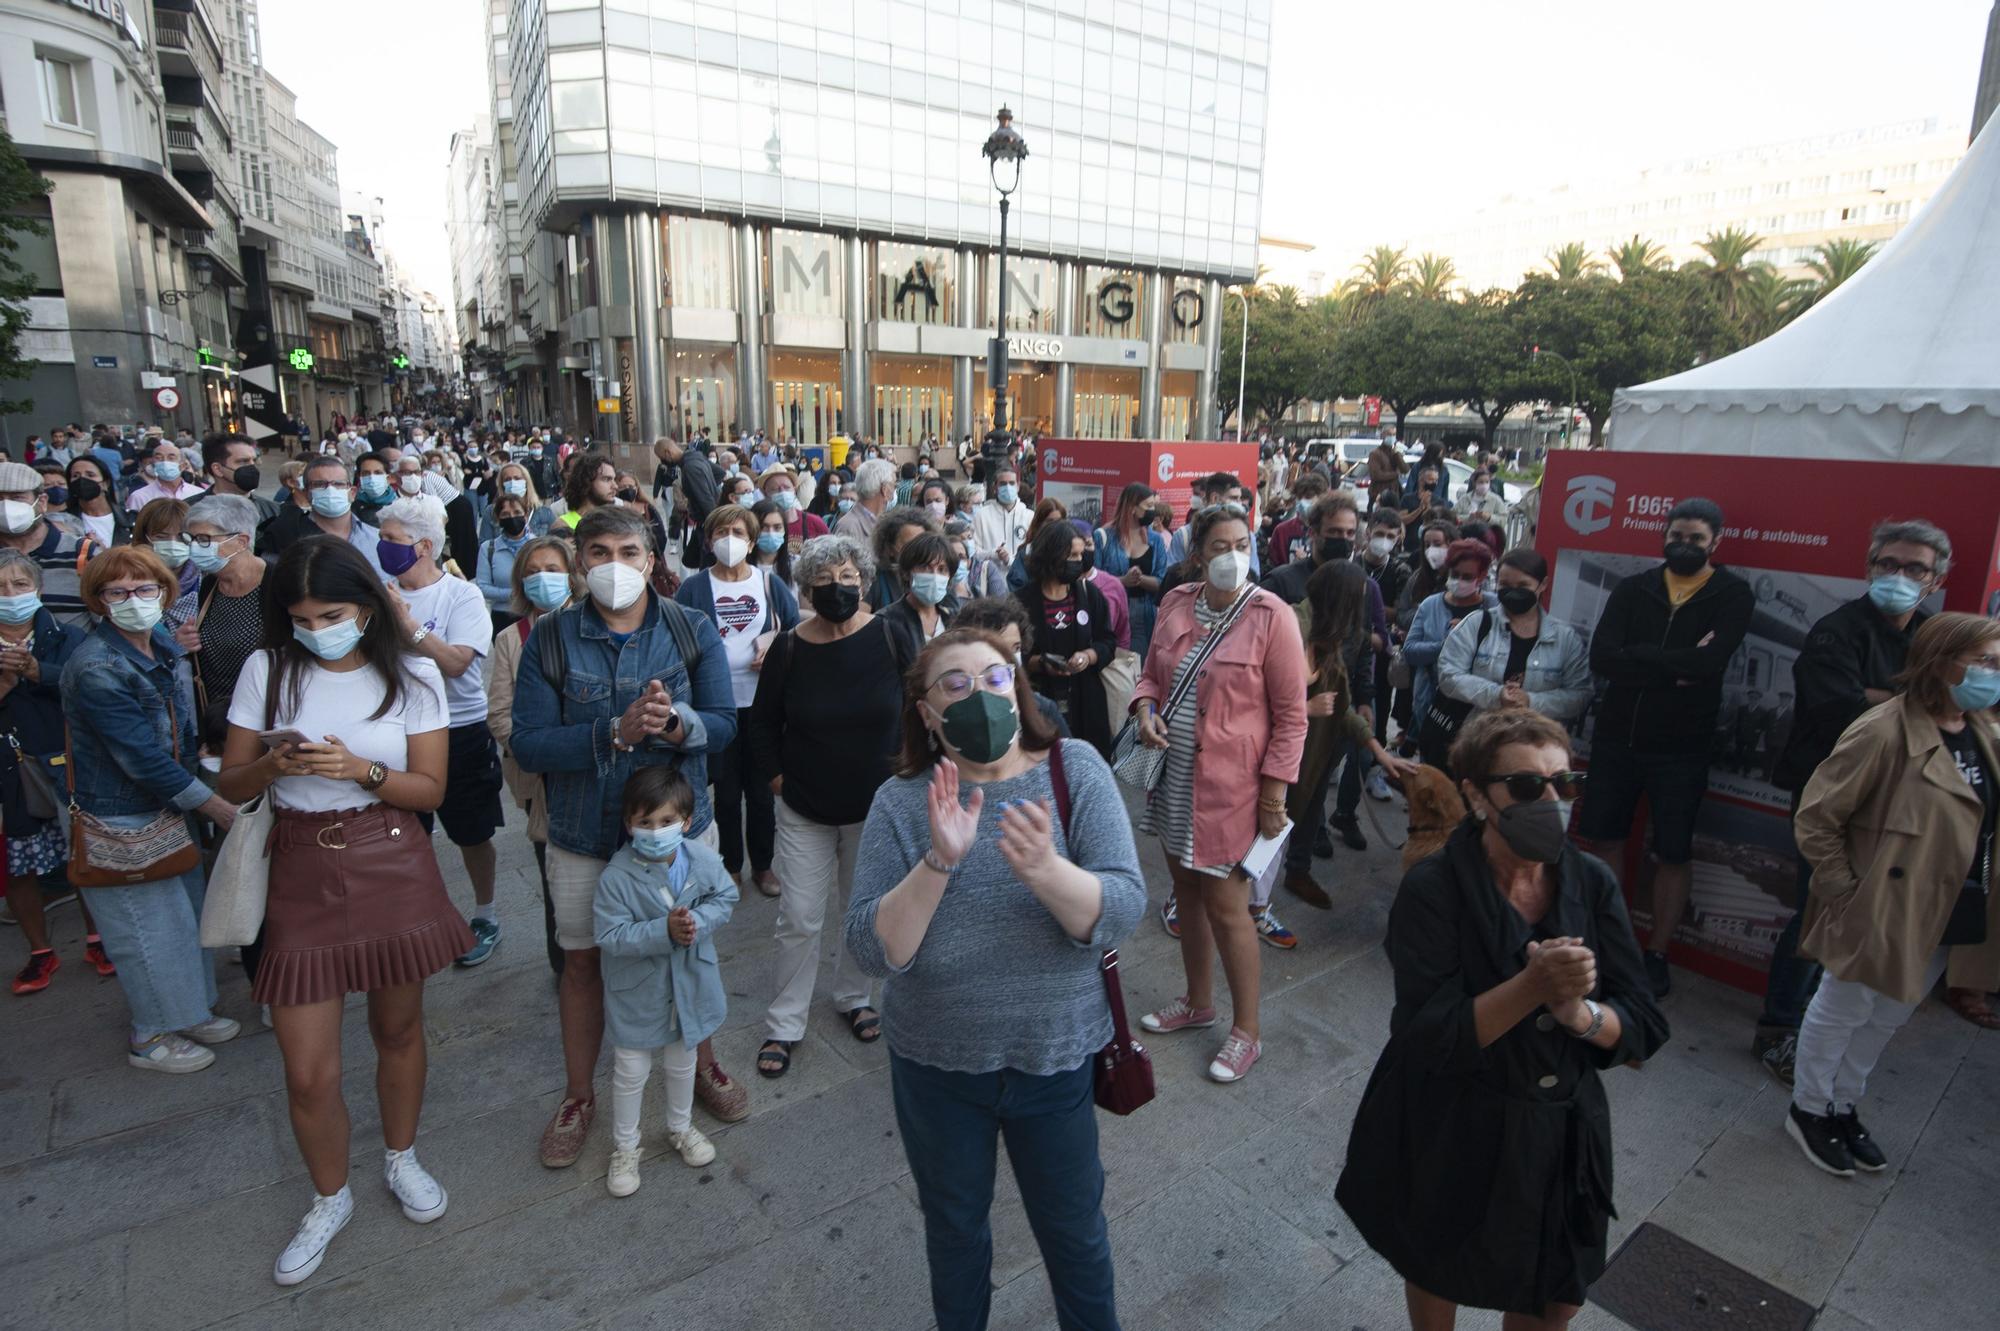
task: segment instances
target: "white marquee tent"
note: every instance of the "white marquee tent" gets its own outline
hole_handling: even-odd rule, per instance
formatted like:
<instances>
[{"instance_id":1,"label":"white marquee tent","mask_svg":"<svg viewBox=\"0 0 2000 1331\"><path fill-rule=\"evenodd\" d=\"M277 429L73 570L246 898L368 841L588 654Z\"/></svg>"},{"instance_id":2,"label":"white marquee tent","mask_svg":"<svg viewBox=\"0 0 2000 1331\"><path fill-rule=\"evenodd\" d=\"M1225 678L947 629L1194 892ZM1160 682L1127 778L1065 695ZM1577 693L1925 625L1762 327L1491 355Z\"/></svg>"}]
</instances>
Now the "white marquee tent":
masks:
<instances>
[{"instance_id":1,"label":"white marquee tent","mask_svg":"<svg viewBox=\"0 0 2000 1331\"><path fill-rule=\"evenodd\" d=\"M1620 391L1613 401L1609 446L1614 450L1924 462L2000 466L2000 116L1994 116L1924 210L1859 272L1806 314L1773 336L1727 357L1674 376Z\"/></svg>"}]
</instances>

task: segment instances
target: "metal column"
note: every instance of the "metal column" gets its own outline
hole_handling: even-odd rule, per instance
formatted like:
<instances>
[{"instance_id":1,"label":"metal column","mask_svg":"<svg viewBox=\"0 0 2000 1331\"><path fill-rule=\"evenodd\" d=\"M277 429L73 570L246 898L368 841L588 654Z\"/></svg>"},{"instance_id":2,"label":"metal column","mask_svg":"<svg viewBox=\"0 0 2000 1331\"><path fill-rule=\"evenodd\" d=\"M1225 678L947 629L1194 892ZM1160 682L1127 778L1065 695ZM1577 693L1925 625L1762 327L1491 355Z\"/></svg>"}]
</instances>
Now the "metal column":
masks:
<instances>
[{"instance_id":1,"label":"metal column","mask_svg":"<svg viewBox=\"0 0 2000 1331\"><path fill-rule=\"evenodd\" d=\"M745 221L734 225L737 248L737 301L740 322L737 350L738 429L743 435L766 427L767 378L762 270L757 224Z\"/></svg>"},{"instance_id":2,"label":"metal column","mask_svg":"<svg viewBox=\"0 0 2000 1331\"><path fill-rule=\"evenodd\" d=\"M1142 371L1140 391L1139 438L1148 440L1159 439L1160 431L1164 311L1169 278L1158 269L1144 272L1142 279L1146 287L1143 326L1148 358Z\"/></svg>"},{"instance_id":3,"label":"metal column","mask_svg":"<svg viewBox=\"0 0 2000 1331\"><path fill-rule=\"evenodd\" d=\"M1214 440L1219 438L1219 421L1216 401L1219 382L1218 374L1223 307L1223 290L1220 281L1212 278L1205 281L1202 288L1203 309L1202 326L1203 367L1198 375L1197 398L1192 438L1200 440Z\"/></svg>"},{"instance_id":4,"label":"metal column","mask_svg":"<svg viewBox=\"0 0 2000 1331\"><path fill-rule=\"evenodd\" d=\"M1057 306L1055 328L1058 337L1074 336L1079 266L1075 261L1058 260ZM1056 438L1072 438L1074 427L1074 366L1066 360L1058 360L1056 369L1055 402L1052 428Z\"/></svg>"},{"instance_id":5,"label":"metal column","mask_svg":"<svg viewBox=\"0 0 2000 1331\"><path fill-rule=\"evenodd\" d=\"M597 378L593 385L593 397L601 398L623 394L630 387L619 380L617 340L610 331L612 322L607 316L608 310L618 303L619 293L615 292L610 283L611 266L610 259L614 247L623 243L624 233L621 217L599 213L590 219L598 292L598 323ZM620 439L618 418L594 411L598 403L592 402L590 435L600 441ZM610 388L617 384L615 395Z\"/></svg>"},{"instance_id":6,"label":"metal column","mask_svg":"<svg viewBox=\"0 0 2000 1331\"><path fill-rule=\"evenodd\" d=\"M668 401L664 374L661 340L660 230L657 216L649 211L628 216L634 340L634 384L624 386L627 392L636 393L639 440L629 442L646 445L666 434Z\"/></svg>"},{"instance_id":7,"label":"metal column","mask_svg":"<svg viewBox=\"0 0 2000 1331\"><path fill-rule=\"evenodd\" d=\"M870 394L869 354L867 332L867 293L869 289L865 264L866 244L858 234L842 236L845 330L845 365L842 380L843 407L842 418L849 439L874 435L874 412Z\"/></svg>"},{"instance_id":8,"label":"metal column","mask_svg":"<svg viewBox=\"0 0 2000 1331\"><path fill-rule=\"evenodd\" d=\"M972 249L960 248L954 254L955 285L957 294L956 326L968 328L977 326L982 293L977 284L978 256ZM974 395L973 359L968 356L953 356L952 361L953 405L953 451L959 440L970 437L973 431Z\"/></svg>"}]
</instances>

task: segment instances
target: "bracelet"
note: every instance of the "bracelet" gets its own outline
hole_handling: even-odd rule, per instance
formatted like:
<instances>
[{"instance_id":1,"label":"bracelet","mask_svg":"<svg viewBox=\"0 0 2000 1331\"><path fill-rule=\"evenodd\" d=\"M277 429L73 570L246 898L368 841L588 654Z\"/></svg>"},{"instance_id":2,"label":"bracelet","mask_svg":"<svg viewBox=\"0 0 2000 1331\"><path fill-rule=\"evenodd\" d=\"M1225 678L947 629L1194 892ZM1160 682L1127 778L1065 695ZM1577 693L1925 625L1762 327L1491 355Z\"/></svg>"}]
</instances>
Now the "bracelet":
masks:
<instances>
[{"instance_id":1,"label":"bracelet","mask_svg":"<svg viewBox=\"0 0 2000 1331\"><path fill-rule=\"evenodd\" d=\"M1286 811L1287 805L1284 800L1266 800L1260 797L1257 805L1262 810L1274 812L1281 812Z\"/></svg>"},{"instance_id":2,"label":"bracelet","mask_svg":"<svg viewBox=\"0 0 2000 1331\"><path fill-rule=\"evenodd\" d=\"M948 877L956 870L957 864L947 864L938 858L933 848L927 848L922 858L923 864L942 876Z\"/></svg>"},{"instance_id":3,"label":"bracelet","mask_svg":"<svg viewBox=\"0 0 2000 1331\"><path fill-rule=\"evenodd\" d=\"M1583 1031L1567 1031L1573 1038L1586 1041L1593 1039L1601 1031L1604 1021L1603 1007L1593 999L1586 998L1582 1000L1591 1015L1591 1021Z\"/></svg>"}]
</instances>

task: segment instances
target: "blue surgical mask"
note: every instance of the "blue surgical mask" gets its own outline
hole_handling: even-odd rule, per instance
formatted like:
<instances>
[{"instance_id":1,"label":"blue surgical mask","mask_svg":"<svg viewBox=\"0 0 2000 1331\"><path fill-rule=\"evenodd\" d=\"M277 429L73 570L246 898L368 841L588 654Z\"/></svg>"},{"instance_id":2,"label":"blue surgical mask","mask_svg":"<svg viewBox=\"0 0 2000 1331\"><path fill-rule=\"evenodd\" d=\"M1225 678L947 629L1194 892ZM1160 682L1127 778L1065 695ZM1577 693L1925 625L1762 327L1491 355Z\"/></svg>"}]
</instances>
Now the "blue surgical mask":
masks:
<instances>
[{"instance_id":1,"label":"blue surgical mask","mask_svg":"<svg viewBox=\"0 0 2000 1331\"><path fill-rule=\"evenodd\" d=\"M501 487L503 495L518 497L525 497L527 482L521 479L507 479L502 481Z\"/></svg>"},{"instance_id":2,"label":"blue surgical mask","mask_svg":"<svg viewBox=\"0 0 2000 1331\"><path fill-rule=\"evenodd\" d=\"M544 451L543 448L538 445L530 449L530 456L535 459L542 459Z\"/></svg>"},{"instance_id":3,"label":"blue surgical mask","mask_svg":"<svg viewBox=\"0 0 2000 1331\"><path fill-rule=\"evenodd\" d=\"M383 473L366 473L359 478L359 487L363 496L370 499L378 499L387 495L390 485L388 476Z\"/></svg>"},{"instance_id":4,"label":"blue surgical mask","mask_svg":"<svg viewBox=\"0 0 2000 1331\"><path fill-rule=\"evenodd\" d=\"M1891 615L1901 615L1914 609L1922 601L1924 593L1920 584L1900 573L1872 579L1867 590L1870 601L1881 612Z\"/></svg>"},{"instance_id":5,"label":"blue surgical mask","mask_svg":"<svg viewBox=\"0 0 2000 1331\"><path fill-rule=\"evenodd\" d=\"M1951 686L1950 692L1954 702L1965 711L1981 711L2000 703L2000 671L1975 665L1967 667L1963 680L1958 684Z\"/></svg>"},{"instance_id":6,"label":"blue surgical mask","mask_svg":"<svg viewBox=\"0 0 2000 1331\"><path fill-rule=\"evenodd\" d=\"M526 575L523 580L523 591L529 601L540 610L547 611L556 609L567 603L572 593L570 574L553 571L545 571Z\"/></svg>"},{"instance_id":7,"label":"blue surgical mask","mask_svg":"<svg viewBox=\"0 0 2000 1331\"><path fill-rule=\"evenodd\" d=\"M330 518L336 518L347 515L350 510L352 500L347 490L337 487L330 487L312 490L310 498L311 507L316 514Z\"/></svg>"},{"instance_id":8,"label":"blue surgical mask","mask_svg":"<svg viewBox=\"0 0 2000 1331\"><path fill-rule=\"evenodd\" d=\"M319 629L310 629L294 625L293 630L294 638L322 661L332 662L344 659L356 646L362 637L362 629L357 619L350 619Z\"/></svg>"},{"instance_id":9,"label":"blue surgical mask","mask_svg":"<svg viewBox=\"0 0 2000 1331\"><path fill-rule=\"evenodd\" d=\"M660 828L629 828L633 851L643 859L658 861L667 859L673 855L683 841L684 827L679 822Z\"/></svg>"},{"instance_id":10,"label":"blue surgical mask","mask_svg":"<svg viewBox=\"0 0 2000 1331\"><path fill-rule=\"evenodd\" d=\"M191 550L190 542L163 539L150 542L151 551L169 568L177 570L188 561Z\"/></svg>"},{"instance_id":11,"label":"blue surgical mask","mask_svg":"<svg viewBox=\"0 0 2000 1331\"><path fill-rule=\"evenodd\" d=\"M218 541L207 545L192 544L190 552L190 559L200 573L211 575L218 573L228 562L228 557L222 553L220 547L222 542Z\"/></svg>"},{"instance_id":12,"label":"blue surgical mask","mask_svg":"<svg viewBox=\"0 0 2000 1331\"><path fill-rule=\"evenodd\" d=\"M163 484L170 485L176 483L180 479L181 471L179 464L171 461L159 461L154 464L154 477Z\"/></svg>"},{"instance_id":13,"label":"blue surgical mask","mask_svg":"<svg viewBox=\"0 0 2000 1331\"><path fill-rule=\"evenodd\" d=\"M761 532L758 537L756 544L758 551L763 554L774 554L784 546L785 538L782 533L772 532Z\"/></svg>"},{"instance_id":14,"label":"blue surgical mask","mask_svg":"<svg viewBox=\"0 0 2000 1331\"><path fill-rule=\"evenodd\" d=\"M949 576L943 572L925 571L912 574L911 585L912 593L918 601L927 606L935 606L943 600L949 589Z\"/></svg>"},{"instance_id":15,"label":"blue surgical mask","mask_svg":"<svg viewBox=\"0 0 2000 1331\"><path fill-rule=\"evenodd\" d=\"M1016 502L1018 495L1018 487L1014 484L1002 484L997 487L996 494L997 501L1004 506L1010 506Z\"/></svg>"},{"instance_id":16,"label":"blue surgical mask","mask_svg":"<svg viewBox=\"0 0 2000 1331\"><path fill-rule=\"evenodd\" d=\"M798 506L798 501L795 491L779 491L773 496L773 500L781 510L788 512L795 510Z\"/></svg>"},{"instance_id":17,"label":"blue surgical mask","mask_svg":"<svg viewBox=\"0 0 2000 1331\"><path fill-rule=\"evenodd\" d=\"M15 625L31 621L41 608L42 602L38 593L25 593L19 595L0 597L0 623Z\"/></svg>"},{"instance_id":18,"label":"blue surgical mask","mask_svg":"<svg viewBox=\"0 0 2000 1331\"><path fill-rule=\"evenodd\" d=\"M846 498L842 498L837 501L836 506L838 512L844 514L850 511L854 505L854 501Z\"/></svg>"}]
</instances>

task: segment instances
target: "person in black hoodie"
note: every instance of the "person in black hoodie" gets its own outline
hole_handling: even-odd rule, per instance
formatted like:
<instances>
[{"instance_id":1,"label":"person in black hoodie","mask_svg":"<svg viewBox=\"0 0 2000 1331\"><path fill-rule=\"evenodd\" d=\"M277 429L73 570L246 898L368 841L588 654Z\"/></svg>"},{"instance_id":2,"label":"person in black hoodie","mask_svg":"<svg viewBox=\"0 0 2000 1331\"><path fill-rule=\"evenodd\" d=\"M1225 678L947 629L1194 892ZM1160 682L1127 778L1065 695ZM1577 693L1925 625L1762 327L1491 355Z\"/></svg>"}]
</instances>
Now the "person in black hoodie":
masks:
<instances>
[{"instance_id":1,"label":"person in black hoodie","mask_svg":"<svg viewBox=\"0 0 2000 1331\"><path fill-rule=\"evenodd\" d=\"M1623 850L1641 794L1648 800L1658 867L1653 880L1653 920L1644 964L1656 997L1671 989L1666 948L1690 898L1694 823L1707 786L1710 748L1722 702L1723 675L1748 629L1756 598L1747 581L1712 562L1722 534L1723 511L1710 499L1692 498L1680 501L1668 514L1664 564L1622 580L1610 593L1590 643L1590 670L1610 681L1600 703L1590 756L1589 784L1576 830L1615 869L1624 865Z\"/></svg>"}]
</instances>

